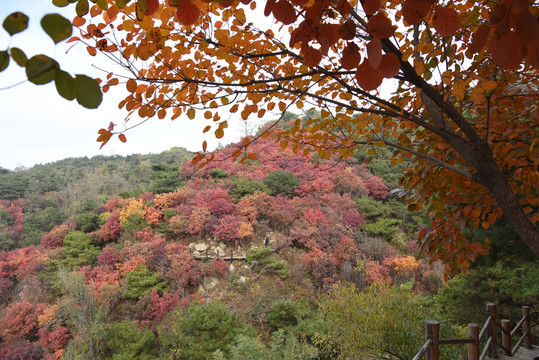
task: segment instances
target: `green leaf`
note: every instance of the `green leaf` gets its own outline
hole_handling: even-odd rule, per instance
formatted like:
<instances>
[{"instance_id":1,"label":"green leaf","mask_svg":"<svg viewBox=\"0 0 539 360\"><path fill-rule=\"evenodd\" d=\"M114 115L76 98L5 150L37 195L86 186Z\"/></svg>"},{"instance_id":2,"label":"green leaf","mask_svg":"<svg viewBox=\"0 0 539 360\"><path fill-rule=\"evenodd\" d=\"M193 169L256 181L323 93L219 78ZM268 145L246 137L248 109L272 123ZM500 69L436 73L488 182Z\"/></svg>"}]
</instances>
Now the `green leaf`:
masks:
<instances>
[{"instance_id":1,"label":"green leaf","mask_svg":"<svg viewBox=\"0 0 539 360\"><path fill-rule=\"evenodd\" d=\"M28 26L29 19L26 15L21 12L16 12L11 14L4 20L3 25L4 28L11 36L17 33L24 31Z\"/></svg>"},{"instance_id":2,"label":"green leaf","mask_svg":"<svg viewBox=\"0 0 539 360\"><path fill-rule=\"evenodd\" d=\"M53 5L54 5L58 7L63 7L67 6L70 2L67 0L54 0L52 1Z\"/></svg>"},{"instance_id":3,"label":"green leaf","mask_svg":"<svg viewBox=\"0 0 539 360\"><path fill-rule=\"evenodd\" d=\"M56 72L59 68L59 64L54 60L45 55L41 54L32 57L28 61L25 66L26 70L26 74L29 81L37 85L40 85L48 83L54 80Z\"/></svg>"},{"instance_id":4,"label":"green leaf","mask_svg":"<svg viewBox=\"0 0 539 360\"><path fill-rule=\"evenodd\" d=\"M0 51L0 72L1 72L6 69L9 64L9 61L10 57L7 51Z\"/></svg>"},{"instance_id":5,"label":"green leaf","mask_svg":"<svg viewBox=\"0 0 539 360\"><path fill-rule=\"evenodd\" d=\"M99 7L103 10L106 11L108 8L108 4L106 0L97 0L96 2Z\"/></svg>"},{"instance_id":6,"label":"green leaf","mask_svg":"<svg viewBox=\"0 0 539 360\"><path fill-rule=\"evenodd\" d=\"M64 71L60 70L56 72L55 79L55 84L58 94L64 98L70 101L76 97L77 91L77 83L73 77L68 73Z\"/></svg>"},{"instance_id":7,"label":"green leaf","mask_svg":"<svg viewBox=\"0 0 539 360\"><path fill-rule=\"evenodd\" d=\"M147 2L146 0L138 0L138 5L142 13L146 13L148 9Z\"/></svg>"},{"instance_id":8,"label":"green leaf","mask_svg":"<svg viewBox=\"0 0 539 360\"><path fill-rule=\"evenodd\" d=\"M85 75L77 74L76 77L77 85L76 98L78 103L84 107L90 109L95 109L101 104L102 100L102 94L101 89L99 85L96 80Z\"/></svg>"},{"instance_id":9,"label":"green leaf","mask_svg":"<svg viewBox=\"0 0 539 360\"><path fill-rule=\"evenodd\" d=\"M43 17L41 21L41 25L44 30L54 42L56 44L66 39L71 36L72 32L72 26L71 22L62 16L58 14L48 14Z\"/></svg>"},{"instance_id":10,"label":"green leaf","mask_svg":"<svg viewBox=\"0 0 539 360\"><path fill-rule=\"evenodd\" d=\"M87 14L89 10L89 5L88 0L79 0L77 3L76 7L76 11L77 15L81 17Z\"/></svg>"},{"instance_id":11,"label":"green leaf","mask_svg":"<svg viewBox=\"0 0 539 360\"><path fill-rule=\"evenodd\" d=\"M195 118L196 111L194 109L190 109L187 113L189 119L192 120Z\"/></svg>"},{"instance_id":12,"label":"green leaf","mask_svg":"<svg viewBox=\"0 0 539 360\"><path fill-rule=\"evenodd\" d=\"M116 0L116 5L119 9L123 9L131 0Z\"/></svg>"},{"instance_id":13,"label":"green leaf","mask_svg":"<svg viewBox=\"0 0 539 360\"><path fill-rule=\"evenodd\" d=\"M28 60L27 56L25 54L21 49L14 47L10 49L11 56L13 59L19 66L24 67L26 64Z\"/></svg>"}]
</instances>

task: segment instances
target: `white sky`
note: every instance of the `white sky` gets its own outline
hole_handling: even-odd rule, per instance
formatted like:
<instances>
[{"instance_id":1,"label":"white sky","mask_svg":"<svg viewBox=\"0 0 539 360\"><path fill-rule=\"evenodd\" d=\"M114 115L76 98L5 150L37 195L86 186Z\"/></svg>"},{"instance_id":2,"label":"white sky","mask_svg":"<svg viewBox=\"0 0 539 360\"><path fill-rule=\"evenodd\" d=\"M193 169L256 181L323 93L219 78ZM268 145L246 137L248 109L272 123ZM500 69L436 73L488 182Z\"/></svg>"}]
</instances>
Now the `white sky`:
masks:
<instances>
[{"instance_id":1,"label":"white sky","mask_svg":"<svg viewBox=\"0 0 539 360\"><path fill-rule=\"evenodd\" d=\"M207 123L203 119L188 120L185 115L173 121L153 119L145 124L127 132L127 143L121 143L115 136L101 151L96 140L100 128L107 127L110 121L121 125L127 113L118 109L117 105L127 92L122 84L105 94L103 102L97 110L85 109L74 100L70 102L59 96L53 83L37 86L28 82L7 90L3 89L26 79L24 69L19 67L11 60L9 67L0 74L0 97L0 167L11 169L22 166L29 167L35 164L50 162L68 157L141 153L159 153L175 146L180 146L192 151L201 151L202 140L208 140L210 150L218 144L211 131L204 136L201 131ZM71 20L74 13L74 5L63 9L55 8L49 1L35 0L0 0L0 24L12 12L21 11L30 17L29 27L25 32L14 35L11 39L4 29L0 27L0 50L5 50L8 46L21 48L29 58L34 55L45 54L58 61L62 69L72 74L81 73L96 77L104 77L103 73L95 69L92 65L101 65L98 57L91 58L82 46L77 46L65 54L71 44L61 43L55 46L53 42L42 30L40 24L41 17L46 14L58 12ZM241 139L243 125L240 119L229 126L221 143L223 144ZM103 67L111 63L102 61Z\"/></svg>"}]
</instances>

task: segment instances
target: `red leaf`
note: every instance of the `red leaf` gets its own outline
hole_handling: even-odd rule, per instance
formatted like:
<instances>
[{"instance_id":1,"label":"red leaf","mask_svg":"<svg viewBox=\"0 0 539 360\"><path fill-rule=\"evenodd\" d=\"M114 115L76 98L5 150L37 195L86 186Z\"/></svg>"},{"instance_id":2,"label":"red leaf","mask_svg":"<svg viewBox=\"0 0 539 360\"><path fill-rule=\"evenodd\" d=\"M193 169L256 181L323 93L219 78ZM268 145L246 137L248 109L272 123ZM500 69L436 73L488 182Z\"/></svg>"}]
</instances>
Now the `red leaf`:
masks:
<instances>
[{"instance_id":1,"label":"red leaf","mask_svg":"<svg viewBox=\"0 0 539 360\"><path fill-rule=\"evenodd\" d=\"M436 30L440 35L444 37L448 37L454 35L456 31L461 27L461 21L459 15L455 9L437 6L435 12L433 20L433 25Z\"/></svg>"},{"instance_id":2,"label":"red leaf","mask_svg":"<svg viewBox=\"0 0 539 360\"><path fill-rule=\"evenodd\" d=\"M380 0L366 0L362 2L362 5L364 10L367 15L372 15L378 11L381 6L381 4Z\"/></svg>"},{"instance_id":3,"label":"red leaf","mask_svg":"<svg viewBox=\"0 0 539 360\"><path fill-rule=\"evenodd\" d=\"M356 79L359 85L363 90L368 91L377 89L381 85L383 78L379 71L371 66L370 61L364 60L362 64L358 68L356 74Z\"/></svg>"},{"instance_id":4,"label":"red leaf","mask_svg":"<svg viewBox=\"0 0 539 360\"><path fill-rule=\"evenodd\" d=\"M179 22L185 26L194 25L198 20L200 15L200 11L196 5L189 0L180 0L180 4L176 11L176 15Z\"/></svg>"},{"instance_id":5,"label":"red leaf","mask_svg":"<svg viewBox=\"0 0 539 360\"><path fill-rule=\"evenodd\" d=\"M354 21L350 19L348 19L345 23L341 24L338 29L337 32L341 39L347 40L351 40L355 38L356 32L356 25Z\"/></svg>"},{"instance_id":6,"label":"red leaf","mask_svg":"<svg viewBox=\"0 0 539 360\"><path fill-rule=\"evenodd\" d=\"M322 54L320 50L315 49L306 44L304 44L301 48L301 52L304 59L306 65L313 67L317 66L320 62L322 58Z\"/></svg>"},{"instance_id":7,"label":"red leaf","mask_svg":"<svg viewBox=\"0 0 539 360\"><path fill-rule=\"evenodd\" d=\"M276 4L276 0L267 0L266 5L264 10L264 14L266 17L270 15L273 9L275 4Z\"/></svg>"},{"instance_id":8,"label":"red leaf","mask_svg":"<svg viewBox=\"0 0 539 360\"><path fill-rule=\"evenodd\" d=\"M539 70L539 45L535 44L537 45L529 45L528 48L528 53L526 59L530 65L536 69L537 70ZM539 106L538 108L538 115L539 115ZM538 120L539 120L539 116L538 116Z\"/></svg>"},{"instance_id":9,"label":"red leaf","mask_svg":"<svg viewBox=\"0 0 539 360\"><path fill-rule=\"evenodd\" d=\"M338 24L321 24L319 27L319 34L317 38L318 41L321 46L321 52L325 55L327 55L329 48L337 42L339 38L337 34L339 26Z\"/></svg>"},{"instance_id":10,"label":"red leaf","mask_svg":"<svg viewBox=\"0 0 539 360\"><path fill-rule=\"evenodd\" d=\"M367 45L367 51L368 59L370 63L373 68L378 68L381 62L382 56L382 52L381 43L380 39L376 38L371 39Z\"/></svg>"},{"instance_id":11,"label":"red leaf","mask_svg":"<svg viewBox=\"0 0 539 360\"><path fill-rule=\"evenodd\" d=\"M337 0L336 8L335 8L343 17L347 17L349 15L352 8L352 7L348 1L349 0Z\"/></svg>"},{"instance_id":12,"label":"red leaf","mask_svg":"<svg viewBox=\"0 0 539 360\"><path fill-rule=\"evenodd\" d=\"M491 37L488 43L488 48L492 56L494 62L501 67L507 70L513 70L519 67L524 58L525 54L524 43L523 45L515 32L509 32L499 38L496 36Z\"/></svg>"},{"instance_id":13,"label":"red leaf","mask_svg":"<svg viewBox=\"0 0 539 360\"><path fill-rule=\"evenodd\" d=\"M115 124L112 122L110 122L107 130L109 131L113 131Z\"/></svg>"},{"instance_id":14,"label":"red leaf","mask_svg":"<svg viewBox=\"0 0 539 360\"><path fill-rule=\"evenodd\" d=\"M358 65L361 60L361 55L359 51L359 47L354 43L349 43L343 50L342 58L341 59L341 63L344 69L350 70L358 66Z\"/></svg>"},{"instance_id":15,"label":"red leaf","mask_svg":"<svg viewBox=\"0 0 539 360\"><path fill-rule=\"evenodd\" d=\"M367 25L367 29L371 35L380 39L388 38L392 36L395 32L396 28L392 23L390 19L389 19L384 15L379 13L369 18Z\"/></svg>"},{"instance_id":16,"label":"red leaf","mask_svg":"<svg viewBox=\"0 0 539 360\"><path fill-rule=\"evenodd\" d=\"M295 10L293 6L286 0L279 0L273 7L272 11L276 19L280 22L286 25L293 23L297 19L297 15Z\"/></svg>"},{"instance_id":17,"label":"red leaf","mask_svg":"<svg viewBox=\"0 0 539 360\"><path fill-rule=\"evenodd\" d=\"M119 134L119 139L122 143L126 143L127 140L125 134L121 133L123 134Z\"/></svg>"},{"instance_id":18,"label":"red leaf","mask_svg":"<svg viewBox=\"0 0 539 360\"><path fill-rule=\"evenodd\" d=\"M489 33L490 33L491 28L488 24L484 24L479 26L478 30L474 33L470 46L468 47L467 56L470 57L475 53L479 52L485 47Z\"/></svg>"},{"instance_id":19,"label":"red leaf","mask_svg":"<svg viewBox=\"0 0 539 360\"><path fill-rule=\"evenodd\" d=\"M397 56L393 53L383 54L380 64L378 68L379 73L385 78L391 78L398 74L400 67L400 62Z\"/></svg>"},{"instance_id":20,"label":"red leaf","mask_svg":"<svg viewBox=\"0 0 539 360\"><path fill-rule=\"evenodd\" d=\"M159 1L157 0L146 0L147 8L145 15L150 15L154 14L157 10L159 5Z\"/></svg>"},{"instance_id":21,"label":"red leaf","mask_svg":"<svg viewBox=\"0 0 539 360\"><path fill-rule=\"evenodd\" d=\"M409 25L413 25L417 24L423 20L429 13L434 0L405 0L402 5L402 11L405 22Z\"/></svg>"},{"instance_id":22,"label":"red leaf","mask_svg":"<svg viewBox=\"0 0 539 360\"><path fill-rule=\"evenodd\" d=\"M290 47L293 47L297 43L306 43L309 41L314 39L316 35L316 31L311 27L307 21L303 21L297 28L293 30L290 36Z\"/></svg>"}]
</instances>

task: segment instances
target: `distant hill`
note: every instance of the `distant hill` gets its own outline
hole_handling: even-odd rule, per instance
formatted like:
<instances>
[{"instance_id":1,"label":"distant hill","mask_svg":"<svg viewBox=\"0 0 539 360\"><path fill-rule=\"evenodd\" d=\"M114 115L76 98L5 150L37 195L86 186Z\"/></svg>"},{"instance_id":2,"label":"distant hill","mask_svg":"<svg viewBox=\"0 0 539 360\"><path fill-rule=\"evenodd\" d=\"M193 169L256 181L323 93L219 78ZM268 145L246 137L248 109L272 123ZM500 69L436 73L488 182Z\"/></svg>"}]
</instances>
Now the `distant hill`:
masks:
<instances>
[{"instance_id":1,"label":"distant hill","mask_svg":"<svg viewBox=\"0 0 539 360\"><path fill-rule=\"evenodd\" d=\"M183 148L174 147L167 151L157 154L118 156L101 156L77 158L69 158L42 165L36 165L28 169L15 171L0 168L0 201L9 208L11 202L16 202L12 205L21 207L24 214L24 234L17 233L12 236L0 236L0 249L7 246L1 242L10 242L13 247L18 243L25 244L39 243L42 234L63 221L83 211L90 210L119 194L142 193L149 191L161 192L176 189L180 182L177 170L182 163L192 157L192 153Z\"/></svg>"}]
</instances>

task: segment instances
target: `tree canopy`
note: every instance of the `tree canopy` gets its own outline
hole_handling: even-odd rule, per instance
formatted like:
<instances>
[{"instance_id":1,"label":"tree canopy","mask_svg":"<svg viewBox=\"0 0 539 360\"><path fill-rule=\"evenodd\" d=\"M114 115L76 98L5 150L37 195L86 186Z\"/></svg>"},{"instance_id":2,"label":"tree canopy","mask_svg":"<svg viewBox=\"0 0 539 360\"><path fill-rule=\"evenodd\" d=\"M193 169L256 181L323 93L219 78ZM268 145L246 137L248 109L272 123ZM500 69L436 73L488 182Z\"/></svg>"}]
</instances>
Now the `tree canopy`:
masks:
<instances>
[{"instance_id":1,"label":"tree canopy","mask_svg":"<svg viewBox=\"0 0 539 360\"><path fill-rule=\"evenodd\" d=\"M315 150L322 159L337 154L344 158L352 156L355 149L366 147L373 154L377 147L394 147L394 163L411 160L402 180L410 210L424 208L432 217L431 227L420 232L421 249L447 265L449 269L464 268L478 255L489 251L488 239L471 243L462 232L465 227L488 228L503 215L528 247L539 257L538 205L539 151L536 141L539 130L537 99L539 60L539 9L535 3L522 0L438 2L434 0L336 0L230 0L214 1L192 0L100 0L90 7L87 0L55 0L59 7L75 1L78 15L72 22L81 32L67 41L83 43L91 56L100 51L126 70L122 77L112 71L99 81L104 92L124 79L128 96L118 105L130 113L126 119L137 124L154 117L175 119L184 115L193 120L198 112L214 122L203 130L221 138L228 125L228 113L237 114L244 120L276 111L282 113L293 105L300 109L320 109L320 119L296 120L291 127L268 127L261 136L274 138L284 149L288 147L306 154ZM248 149L254 138L245 138L233 156L243 161L257 157ZM104 145L115 133L125 142L125 133L115 132L113 123L100 130L98 140ZM192 161L202 166L215 156L205 153L207 144L204 140L201 152ZM256 7L263 7L264 20Z\"/></svg>"}]
</instances>

